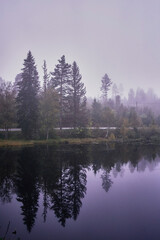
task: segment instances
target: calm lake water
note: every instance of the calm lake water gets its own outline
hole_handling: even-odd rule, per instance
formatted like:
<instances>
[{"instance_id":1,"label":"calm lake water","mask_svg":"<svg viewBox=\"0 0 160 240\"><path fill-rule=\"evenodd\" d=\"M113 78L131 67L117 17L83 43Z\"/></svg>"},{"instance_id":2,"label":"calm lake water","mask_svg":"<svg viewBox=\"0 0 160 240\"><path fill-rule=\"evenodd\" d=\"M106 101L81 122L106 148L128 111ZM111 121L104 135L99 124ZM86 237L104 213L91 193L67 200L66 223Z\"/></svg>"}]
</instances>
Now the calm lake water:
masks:
<instances>
[{"instance_id":1,"label":"calm lake water","mask_svg":"<svg viewBox=\"0 0 160 240\"><path fill-rule=\"evenodd\" d=\"M6 239L37 240L76 240L78 239L89 240L160 240L160 146L125 146L121 145L115 146L100 145L76 146L64 145L66 146L44 146L26 147L21 149L7 148L0 148L0 237L4 237L6 232ZM11 233L16 230L16 235Z\"/></svg>"}]
</instances>

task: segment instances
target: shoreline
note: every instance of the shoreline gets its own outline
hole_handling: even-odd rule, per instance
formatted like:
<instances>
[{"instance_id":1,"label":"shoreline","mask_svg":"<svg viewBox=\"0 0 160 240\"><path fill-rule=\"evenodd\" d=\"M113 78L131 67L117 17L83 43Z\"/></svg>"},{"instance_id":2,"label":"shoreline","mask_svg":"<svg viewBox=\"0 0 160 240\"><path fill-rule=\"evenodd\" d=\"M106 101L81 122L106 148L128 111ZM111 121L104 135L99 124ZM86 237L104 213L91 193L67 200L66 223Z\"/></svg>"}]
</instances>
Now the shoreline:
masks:
<instances>
[{"instance_id":1,"label":"shoreline","mask_svg":"<svg viewBox=\"0 0 160 240\"><path fill-rule=\"evenodd\" d=\"M62 139L58 139L40 140L0 140L0 147L19 147L28 146L41 145L50 144L48 145L55 144L70 144L74 145L97 144L107 144L105 143L112 144L141 144L139 145L146 144L156 144L160 145L160 141L155 140L151 139L152 140L146 139L119 139L112 141L108 139L104 138L60 138Z\"/></svg>"}]
</instances>

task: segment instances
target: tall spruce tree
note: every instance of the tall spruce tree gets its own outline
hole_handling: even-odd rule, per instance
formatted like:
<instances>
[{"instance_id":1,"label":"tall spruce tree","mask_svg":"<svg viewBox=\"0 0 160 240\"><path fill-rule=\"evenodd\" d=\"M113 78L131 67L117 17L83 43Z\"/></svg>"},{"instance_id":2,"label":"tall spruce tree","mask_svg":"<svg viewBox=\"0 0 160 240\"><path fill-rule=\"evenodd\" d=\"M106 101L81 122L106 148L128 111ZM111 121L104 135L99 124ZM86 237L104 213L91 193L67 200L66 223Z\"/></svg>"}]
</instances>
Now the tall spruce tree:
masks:
<instances>
[{"instance_id":1,"label":"tall spruce tree","mask_svg":"<svg viewBox=\"0 0 160 240\"><path fill-rule=\"evenodd\" d=\"M70 85L69 94L69 100L71 117L72 121L70 122L74 125L71 126L75 127L84 126L86 123L86 95L85 97L86 92L86 88L84 87L84 83L81 82L82 77L79 71L79 68L76 62L74 61L72 65L72 69Z\"/></svg>"},{"instance_id":2,"label":"tall spruce tree","mask_svg":"<svg viewBox=\"0 0 160 240\"><path fill-rule=\"evenodd\" d=\"M65 125L65 117L68 110L68 90L70 79L71 67L72 66L65 62L65 56L63 55L59 61L58 59L59 64L57 64L54 70L54 72L51 72L52 77L51 80L52 87L57 91L59 98L60 115L59 118L59 126L61 130L62 128L62 126Z\"/></svg>"},{"instance_id":3,"label":"tall spruce tree","mask_svg":"<svg viewBox=\"0 0 160 240\"><path fill-rule=\"evenodd\" d=\"M35 61L32 55L31 51L29 51L27 55L27 57L24 61L24 67L22 70L21 79L22 80L18 82L18 94L16 99L17 105L17 115L18 119L19 127L21 127L24 137L28 139L35 138L37 135L38 126L39 108L39 100L38 96L39 90L39 80L38 73L36 68Z\"/></svg>"}]
</instances>

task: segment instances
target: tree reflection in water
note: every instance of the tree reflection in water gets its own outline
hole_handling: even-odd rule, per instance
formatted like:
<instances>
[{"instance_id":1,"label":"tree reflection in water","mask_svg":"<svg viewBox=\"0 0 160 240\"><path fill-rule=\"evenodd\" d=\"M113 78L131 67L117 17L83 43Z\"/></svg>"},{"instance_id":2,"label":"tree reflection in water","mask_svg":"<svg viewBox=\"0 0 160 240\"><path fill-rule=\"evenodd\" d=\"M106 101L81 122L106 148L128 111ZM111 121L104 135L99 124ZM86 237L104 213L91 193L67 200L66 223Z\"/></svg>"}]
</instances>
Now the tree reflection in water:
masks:
<instances>
[{"instance_id":1,"label":"tree reflection in water","mask_svg":"<svg viewBox=\"0 0 160 240\"><path fill-rule=\"evenodd\" d=\"M111 149L106 149L104 145L93 146L71 146L67 145L62 147L54 146L43 146L29 147L18 150L0 149L0 156L1 161L0 168L0 200L4 203L12 201L12 196L15 192L18 200L21 204L21 213L23 217L23 221L30 233L36 221L36 217L39 206L39 201L40 191L43 195L43 211L42 215L45 223L47 216L47 211L53 211L61 225L65 226L67 218L76 220L80 212L82 205L82 200L85 196L87 189L86 190L87 178L87 169L92 169L95 174L101 170L102 187L107 193L113 184L111 177L111 171L115 178L119 173L123 172L123 168L124 164L129 163L128 165L131 173L134 171L144 171L147 166L151 172L159 162L160 151L159 147L153 146L148 147L142 146L127 146L119 145Z\"/></svg>"},{"instance_id":2,"label":"tree reflection in water","mask_svg":"<svg viewBox=\"0 0 160 240\"><path fill-rule=\"evenodd\" d=\"M66 219L71 218L76 220L82 205L81 199L84 198L86 191L86 182L87 184L86 176L85 161L84 157L84 153L80 151L70 152L67 153L62 151L63 152L59 151L54 153L56 153L54 164L56 164L54 176L56 177L48 179L49 185L46 185L47 191L50 197L51 206L50 209L54 210L54 212L62 226L65 226ZM45 172L48 173L48 171ZM53 170L52 173L53 175Z\"/></svg>"},{"instance_id":3,"label":"tree reflection in water","mask_svg":"<svg viewBox=\"0 0 160 240\"><path fill-rule=\"evenodd\" d=\"M15 176L15 183L16 187L17 201L21 202L22 204L21 208L23 217L24 224L27 226L27 230L30 232L33 226L34 226L36 215L38 208L39 187L38 178L39 170L38 157L36 149L32 148L24 148L21 152L18 161L17 173Z\"/></svg>"},{"instance_id":4,"label":"tree reflection in water","mask_svg":"<svg viewBox=\"0 0 160 240\"><path fill-rule=\"evenodd\" d=\"M8 149L1 149L0 154L0 199L3 204L11 202L12 198L12 194L14 193L14 185L13 181L16 165L17 156L17 152L15 151L13 152Z\"/></svg>"}]
</instances>

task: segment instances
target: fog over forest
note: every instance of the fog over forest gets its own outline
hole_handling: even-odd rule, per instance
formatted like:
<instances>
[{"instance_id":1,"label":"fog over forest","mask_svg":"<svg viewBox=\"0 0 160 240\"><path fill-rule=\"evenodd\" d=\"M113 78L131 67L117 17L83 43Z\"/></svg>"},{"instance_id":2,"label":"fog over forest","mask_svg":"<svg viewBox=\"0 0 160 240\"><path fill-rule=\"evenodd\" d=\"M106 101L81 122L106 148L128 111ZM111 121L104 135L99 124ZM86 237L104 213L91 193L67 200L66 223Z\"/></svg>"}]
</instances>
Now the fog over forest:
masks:
<instances>
[{"instance_id":1,"label":"fog over forest","mask_svg":"<svg viewBox=\"0 0 160 240\"><path fill-rule=\"evenodd\" d=\"M159 92L160 70L160 59L159 44L160 34L159 29L160 17L159 13L160 7L160 0L151 0L132 1L126 0L119 1L119 0L112 1L84 0L78 1L72 0L66 1L60 0L40 0L33 0L32 2L24 0L16 0L12 1L6 0L0 2L0 26L1 30L0 49L0 76L7 81L13 82L17 74L21 72L22 62L29 50L33 53L41 82L43 77L43 72L42 67L44 58L47 62L48 72L52 72L58 59L64 54L68 63L76 61L80 69L86 89L87 97L100 97L101 79L106 72L112 81L119 87L119 83L123 85L123 97L128 97L128 92L132 87L136 93L137 88L143 88L146 93L152 87L157 96L160 96Z\"/></svg>"},{"instance_id":2,"label":"fog over forest","mask_svg":"<svg viewBox=\"0 0 160 240\"><path fill-rule=\"evenodd\" d=\"M0 127L7 130L11 128L20 128L24 137L28 139L33 138L48 138L54 135L52 129L67 127L73 128L108 127L122 128L119 133L113 133L119 137L127 135L125 128L132 128L137 129L145 127L156 128L160 126L160 96L159 91L160 83L160 57L159 44L160 34L159 30L160 16L160 0L143 0L139 1L119 0L112 1L84 0L80 1L36 0L31 1L20 0L10 1L0 1L0 26L2 33L0 41Z\"/></svg>"},{"instance_id":3,"label":"fog over forest","mask_svg":"<svg viewBox=\"0 0 160 240\"><path fill-rule=\"evenodd\" d=\"M66 61L65 55L61 56L56 65L53 72L48 72L47 63L45 59L42 66L43 72L43 81L41 85L35 60L30 50L24 60L22 71L17 75L14 82L7 82L0 78L0 124L1 128L6 129L6 138L8 138L8 128L21 128L23 136L27 139L40 138L48 138L54 135L53 131L57 127L61 129L65 127L73 128L104 127L113 127L120 130L120 136L125 136L127 127L136 129L140 127L149 127L151 128L160 126L160 115L159 106L160 100L156 95L151 88L147 92L139 88L135 91L131 88L128 93L128 97L123 97L123 84L117 86L109 77L106 72L101 80L101 88L100 86L101 96L98 98L87 98L86 93L86 88L84 84L80 69L76 61L71 64ZM108 95L111 91L111 97ZM113 135L113 140L116 135Z\"/></svg>"}]
</instances>

